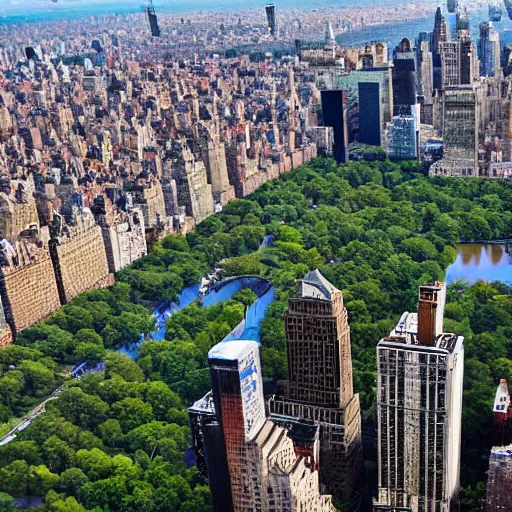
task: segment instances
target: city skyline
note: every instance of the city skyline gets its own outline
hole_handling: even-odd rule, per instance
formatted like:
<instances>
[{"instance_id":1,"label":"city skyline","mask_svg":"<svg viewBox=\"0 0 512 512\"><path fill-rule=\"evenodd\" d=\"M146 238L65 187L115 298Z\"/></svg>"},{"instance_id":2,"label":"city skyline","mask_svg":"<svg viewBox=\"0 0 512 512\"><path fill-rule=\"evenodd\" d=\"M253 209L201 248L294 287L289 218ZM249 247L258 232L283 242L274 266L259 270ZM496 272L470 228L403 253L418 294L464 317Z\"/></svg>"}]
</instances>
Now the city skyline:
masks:
<instances>
[{"instance_id":1,"label":"city skyline","mask_svg":"<svg viewBox=\"0 0 512 512\"><path fill-rule=\"evenodd\" d=\"M350 2L209 2L179 3L124 1L39 0L28 9L13 1L0 6L0 510L10 512L32 507L39 512L500 512L507 510L512 482L512 413L510 386L512 375L512 1L476 0Z\"/></svg>"}]
</instances>

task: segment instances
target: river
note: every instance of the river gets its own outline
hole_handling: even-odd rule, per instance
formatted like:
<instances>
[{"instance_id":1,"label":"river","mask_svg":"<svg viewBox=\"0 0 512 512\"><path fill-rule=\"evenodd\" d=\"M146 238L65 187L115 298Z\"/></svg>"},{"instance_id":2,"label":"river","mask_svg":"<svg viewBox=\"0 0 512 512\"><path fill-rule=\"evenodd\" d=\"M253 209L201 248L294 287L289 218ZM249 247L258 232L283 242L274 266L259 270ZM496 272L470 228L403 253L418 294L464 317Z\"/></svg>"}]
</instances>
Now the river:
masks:
<instances>
[{"instance_id":1,"label":"river","mask_svg":"<svg viewBox=\"0 0 512 512\"><path fill-rule=\"evenodd\" d=\"M457 257L455 262L447 269L446 278L447 284L459 279L465 280L471 283L481 280L488 282L499 281L512 285L512 256L506 253L505 245L501 244L478 244L461 244L457 245Z\"/></svg>"}]
</instances>

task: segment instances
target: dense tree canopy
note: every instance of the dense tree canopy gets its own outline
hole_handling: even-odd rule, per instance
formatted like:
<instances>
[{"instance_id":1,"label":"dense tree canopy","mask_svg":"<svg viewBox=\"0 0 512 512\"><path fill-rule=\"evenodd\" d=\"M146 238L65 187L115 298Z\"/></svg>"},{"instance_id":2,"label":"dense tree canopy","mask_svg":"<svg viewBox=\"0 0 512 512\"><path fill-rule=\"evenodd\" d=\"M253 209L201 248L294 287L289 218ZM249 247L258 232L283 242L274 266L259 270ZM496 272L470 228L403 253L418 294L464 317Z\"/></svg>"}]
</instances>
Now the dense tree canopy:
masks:
<instances>
[{"instance_id":1,"label":"dense tree canopy","mask_svg":"<svg viewBox=\"0 0 512 512\"><path fill-rule=\"evenodd\" d=\"M231 202L224 211L204 221L187 237L171 235L156 243L151 253L120 273L115 287L82 294L52 317L23 332L17 345L0 350L0 421L21 415L64 382L63 364L104 361L105 371L65 383L65 389L17 439L0 449L0 504L8 511L13 497L27 494L45 497L44 511L131 511L210 512L210 492L196 470L185 466L184 453L190 440L186 407L210 389L207 351L223 338L243 319L244 311L255 299L254 293L245 289L230 300L205 308L197 301L171 316L164 341L143 341L137 361L111 351L154 330L154 321L147 308L176 298L183 287L195 283L216 264L221 264L226 275L262 275L274 285L275 297L261 324L261 354L265 376L274 381L286 378L286 349L283 318L287 299L295 290L295 284L309 269L317 268L343 292L351 326L355 392L360 392L364 426L370 433L375 426L376 344L391 328L404 310L415 310L418 285L443 277L446 268L455 258L454 242L504 236L512 232L512 186L495 180L428 178L413 172L414 165L385 163L336 165L333 161L318 159L265 186L248 198ZM512 301L511 289L498 283L456 284L450 288L445 327L466 336L466 365L463 431L463 509L475 512L483 491L492 423L491 404L498 379L512 376ZM275 237L272 247L260 246L265 234Z\"/></svg>"}]
</instances>

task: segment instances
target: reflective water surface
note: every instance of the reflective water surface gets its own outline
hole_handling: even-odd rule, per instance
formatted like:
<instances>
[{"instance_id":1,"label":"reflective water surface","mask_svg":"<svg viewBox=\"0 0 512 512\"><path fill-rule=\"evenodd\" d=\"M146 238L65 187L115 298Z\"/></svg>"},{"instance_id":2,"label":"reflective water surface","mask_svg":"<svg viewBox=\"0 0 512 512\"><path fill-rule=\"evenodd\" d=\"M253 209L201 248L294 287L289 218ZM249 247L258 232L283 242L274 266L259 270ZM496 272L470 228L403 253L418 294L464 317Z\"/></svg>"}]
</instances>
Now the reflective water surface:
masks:
<instances>
[{"instance_id":1,"label":"reflective water surface","mask_svg":"<svg viewBox=\"0 0 512 512\"><path fill-rule=\"evenodd\" d=\"M455 262L447 269L446 280L448 284L457 279L463 279L471 283L481 279L487 282L496 281L501 281L512 285L512 257L506 251L505 245L465 244L461 244L457 246L457 257Z\"/></svg>"}]
</instances>

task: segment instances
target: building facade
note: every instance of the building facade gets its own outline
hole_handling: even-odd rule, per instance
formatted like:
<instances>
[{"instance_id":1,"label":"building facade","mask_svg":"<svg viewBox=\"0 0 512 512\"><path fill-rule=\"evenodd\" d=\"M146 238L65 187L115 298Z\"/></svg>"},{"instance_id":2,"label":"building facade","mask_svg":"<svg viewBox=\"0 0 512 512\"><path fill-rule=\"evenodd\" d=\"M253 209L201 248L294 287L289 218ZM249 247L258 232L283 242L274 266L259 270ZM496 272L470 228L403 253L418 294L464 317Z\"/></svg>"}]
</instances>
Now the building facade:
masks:
<instances>
[{"instance_id":1,"label":"building facade","mask_svg":"<svg viewBox=\"0 0 512 512\"><path fill-rule=\"evenodd\" d=\"M480 75L486 77L493 77L499 75L500 65L500 41L498 32L494 28L494 24L490 21L480 23L480 37L478 45L478 55L480 62Z\"/></svg>"},{"instance_id":2,"label":"building facade","mask_svg":"<svg viewBox=\"0 0 512 512\"><path fill-rule=\"evenodd\" d=\"M295 448L298 453L306 454L311 467L319 467L321 483L326 492L352 503L353 510L358 507L358 494L362 489L361 480L362 470L361 420L360 415L359 396L353 394L351 349L347 310L344 306L342 292L337 289L316 270L309 273L300 281L298 296L289 299L285 320L288 361L288 380L281 396L272 397L269 404L271 418L289 429L295 440Z\"/></svg>"},{"instance_id":3,"label":"building facade","mask_svg":"<svg viewBox=\"0 0 512 512\"><path fill-rule=\"evenodd\" d=\"M449 512L459 490L461 417L464 356L463 337L443 332L443 313L446 289L444 283L435 282L432 286L420 286L418 313L404 313L394 330L377 345L378 477L378 499L374 510L409 510L413 512Z\"/></svg>"},{"instance_id":4,"label":"building facade","mask_svg":"<svg viewBox=\"0 0 512 512\"><path fill-rule=\"evenodd\" d=\"M476 90L471 86L459 86L445 89L441 95L442 115L442 128L444 143L444 158L432 165L429 172L430 175L473 176L479 176L478 158L479 142L478 135L479 120L481 113L481 109Z\"/></svg>"},{"instance_id":5,"label":"building facade","mask_svg":"<svg viewBox=\"0 0 512 512\"><path fill-rule=\"evenodd\" d=\"M494 432L493 447L490 453L486 500L483 508L484 512L496 512L512 509L512 412L511 401L508 383L505 379L502 379L496 393L493 407L494 423Z\"/></svg>"},{"instance_id":6,"label":"building facade","mask_svg":"<svg viewBox=\"0 0 512 512\"><path fill-rule=\"evenodd\" d=\"M212 379L212 392L189 409L196 451L200 455L199 464L206 463L210 485L219 484L211 491L215 512L334 512L331 496L320 493L319 475L315 468L309 468L306 459L295 451L293 441L285 429L266 418L258 343L254 341L233 340L221 342L211 349L208 355Z\"/></svg>"}]
</instances>

